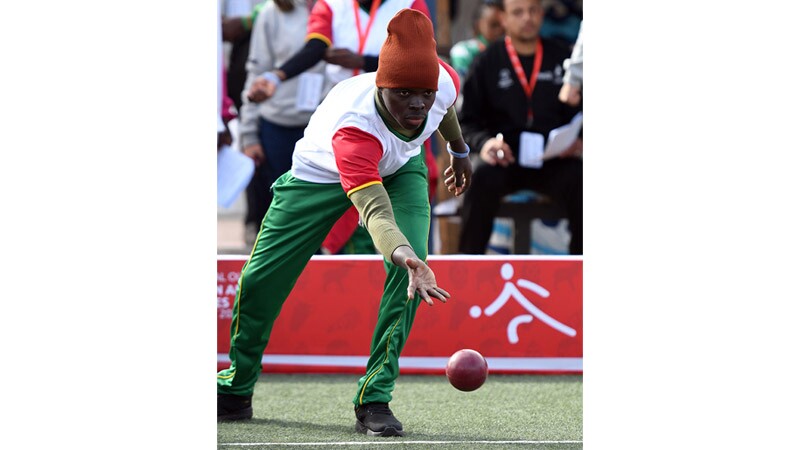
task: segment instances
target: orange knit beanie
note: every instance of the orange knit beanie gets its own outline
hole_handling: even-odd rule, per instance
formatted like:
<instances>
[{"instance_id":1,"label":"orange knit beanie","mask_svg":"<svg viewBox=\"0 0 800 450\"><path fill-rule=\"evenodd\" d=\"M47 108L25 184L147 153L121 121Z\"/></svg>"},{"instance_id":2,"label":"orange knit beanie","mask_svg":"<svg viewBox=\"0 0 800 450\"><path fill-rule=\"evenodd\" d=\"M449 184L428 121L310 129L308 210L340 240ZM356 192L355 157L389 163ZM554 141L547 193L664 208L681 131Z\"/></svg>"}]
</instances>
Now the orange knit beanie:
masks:
<instances>
[{"instance_id":1,"label":"orange knit beanie","mask_svg":"<svg viewBox=\"0 0 800 450\"><path fill-rule=\"evenodd\" d=\"M439 62L432 23L424 13L411 9L402 9L392 18L387 27L388 35L379 54L379 60L376 77L376 86L387 88L401 88L438 90Z\"/></svg>"}]
</instances>

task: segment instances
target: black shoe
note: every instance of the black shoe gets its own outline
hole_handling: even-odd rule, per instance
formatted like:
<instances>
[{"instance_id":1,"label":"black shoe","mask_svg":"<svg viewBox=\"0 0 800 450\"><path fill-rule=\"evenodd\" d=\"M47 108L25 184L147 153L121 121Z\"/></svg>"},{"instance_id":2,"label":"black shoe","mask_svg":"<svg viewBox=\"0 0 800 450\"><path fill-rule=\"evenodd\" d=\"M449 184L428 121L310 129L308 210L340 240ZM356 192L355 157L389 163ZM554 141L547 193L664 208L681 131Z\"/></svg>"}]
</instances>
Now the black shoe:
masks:
<instances>
[{"instance_id":1,"label":"black shoe","mask_svg":"<svg viewBox=\"0 0 800 450\"><path fill-rule=\"evenodd\" d=\"M387 403L371 403L355 407L355 414L357 419L355 428L357 432L373 436L380 436L384 437L395 436L404 436L403 427L401 423L395 418Z\"/></svg>"},{"instance_id":2,"label":"black shoe","mask_svg":"<svg viewBox=\"0 0 800 450\"><path fill-rule=\"evenodd\" d=\"M231 394L218 394L218 403L217 405L218 421L232 421L247 420L253 418L253 410L251 404L252 396L239 396Z\"/></svg>"}]
</instances>

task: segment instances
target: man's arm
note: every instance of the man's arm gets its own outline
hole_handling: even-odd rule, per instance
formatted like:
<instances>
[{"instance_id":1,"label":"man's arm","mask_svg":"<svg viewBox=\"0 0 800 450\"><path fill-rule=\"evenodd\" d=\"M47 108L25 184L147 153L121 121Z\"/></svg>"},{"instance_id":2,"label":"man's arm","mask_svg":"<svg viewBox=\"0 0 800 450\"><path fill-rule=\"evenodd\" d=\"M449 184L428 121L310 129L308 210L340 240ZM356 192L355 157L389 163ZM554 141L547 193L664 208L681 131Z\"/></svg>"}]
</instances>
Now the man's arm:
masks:
<instances>
[{"instance_id":1,"label":"man's arm","mask_svg":"<svg viewBox=\"0 0 800 450\"><path fill-rule=\"evenodd\" d=\"M418 257L396 224L388 194L381 183L377 183L358 190L350 194L350 198L361 216L366 228L372 237L376 246L385 258L397 266L407 269L409 273L409 285L407 293L409 299L413 298L417 292L429 305L433 306L432 296L444 302L450 297L449 293L437 285L433 271Z\"/></svg>"},{"instance_id":2,"label":"man's arm","mask_svg":"<svg viewBox=\"0 0 800 450\"><path fill-rule=\"evenodd\" d=\"M445 184L449 192L451 192L456 196L460 196L463 192L467 190L471 182L472 170L471 162L469 157L470 149L464 141L454 106L451 106L439 126L438 130L443 139L448 143L448 151L450 154L450 166L444 170L445 180Z\"/></svg>"},{"instance_id":3,"label":"man's arm","mask_svg":"<svg viewBox=\"0 0 800 450\"><path fill-rule=\"evenodd\" d=\"M409 271L408 297L413 299L414 293L418 293L429 305L433 305L432 296L444 302L449 294L437 286L433 272L415 253L407 239L396 224L390 199L382 183L378 170L378 164L383 154L383 148L379 140L365 131L352 127L345 127L335 133L332 142L343 188L358 211L376 247L386 260Z\"/></svg>"},{"instance_id":4,"label":"man's arm","mask_svg":"<svg viewBox=\"0 0 800 450\"><path fill-rule=\"evenodd\" d=\"M450 156L450 164L444 171L446 188L456 196L460 196L470 186L472 173L472 166L469 156L470 150L463 138L461 128L459 124L454 101L450 106L438 127L438 132L447 143L447 149ZM456 99L461 88L459 75L451 66L440 60L440 65L448 74L453 84Z\"/></svg>"},{"instance_id":5,"label":"man's arm","mask_svg":"<svg viewBox=\"0 0 800 450\"><path fill-rule=\"evenodd\" d=\"M498 70L487 59L487 52L478 55L464 82L463 89L463 100L460 121L464 138L474 153L482 160L488 164L506 167L515 161L514 153L500 134L492 134L487 118L492 114L492 105L488 97L492 93L486 78L486 70Z\"/></svg>"},{"instance_id":6,"label":"man's arm","mask_svg":"<svg viewBox=\"0 0 800 450\"><path fill-rule=\"evenodd\" d=\"M300 74L312 67L323 59L326 51L331 44L332 36L332 12L326 1L318 0L310 13L307 29L306 44L286 62L278 68L263 73L254 80L249 99L254 102L262 102L273 96L278 86L284 81Z\"/></svg>"}]
</instances>

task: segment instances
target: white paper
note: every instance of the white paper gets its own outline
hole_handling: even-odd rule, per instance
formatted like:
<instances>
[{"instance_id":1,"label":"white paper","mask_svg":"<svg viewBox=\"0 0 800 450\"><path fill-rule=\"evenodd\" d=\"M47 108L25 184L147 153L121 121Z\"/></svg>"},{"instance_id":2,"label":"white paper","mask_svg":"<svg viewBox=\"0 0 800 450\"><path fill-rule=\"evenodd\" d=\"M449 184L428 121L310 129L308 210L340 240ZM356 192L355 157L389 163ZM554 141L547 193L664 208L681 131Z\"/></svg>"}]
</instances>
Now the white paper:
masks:
<instances>
[{"instance_id":1,"label":"white paper","mask_svg":"<svg viewBox=\"0 0 800 450\"><path fill-rule=\"evenodd\" d=\"M306 72L299 76L297 97L296 98L296 106L299 111L315 111L320 102L324 79L324 75L317 73L310 73Z\"/></svg>"},{"instance_id":2,"label":"white paper","mask_svg":"<svg viewBox=\"0 0 800 450\"><path fill-rule=\"evenodd\" d=\"M454 215L458 212L460 208L463 203L463 196L460 196L447 199L439 202L434 206L433 210L433 214L437 216L450 216Z\"/></svg>"},{"instance_id":3,"label":"white paper","mask_svg":"<svg viewBox=\"0 0 800 450\"><path fill-rule=\"evenodd\" d=\"M543 163L544 143L544 136L538 133L526 132L522 132L520 136L519 151L518 159L520 166L528 168L541 168Z\"/></svg>"},{"instance_id":4,"label":"white paper","mask_svg":"<svg viewBox=\"0 0 800 450\"><path fill-rule=\"evenodd\" d=\"M569 123L553 130L549 133L548 142L544 152L543 158L546 159L552 158L561 154L575 142L581 129L582 123L582 113L578 112Z\"/></svg>"},{"instance_id":5,"label":"white paper","mask_svg":"<svg viewBox=\"0 0 800 450\"><path fill-rule=\"evenodd\" d=\"M253 160L247 156L229 146L225 145L218 151L217 172L217 199L218 205L226 208L230 207L249 183L253 175L255 168Z\"/></svg>"}]
</instances>

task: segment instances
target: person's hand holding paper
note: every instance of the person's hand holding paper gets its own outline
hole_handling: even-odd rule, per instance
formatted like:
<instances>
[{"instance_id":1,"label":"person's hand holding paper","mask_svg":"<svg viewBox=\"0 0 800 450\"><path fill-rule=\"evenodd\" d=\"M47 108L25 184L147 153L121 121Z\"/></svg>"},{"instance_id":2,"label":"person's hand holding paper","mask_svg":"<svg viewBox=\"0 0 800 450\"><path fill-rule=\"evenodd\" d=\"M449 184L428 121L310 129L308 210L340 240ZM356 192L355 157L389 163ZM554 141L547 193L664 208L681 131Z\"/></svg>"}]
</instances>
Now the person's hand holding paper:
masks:
<instances>
[{"instance_id":1,"label":"person's hand holding paper","mask_svg":"<svg viewBox=\"0 0 800 450\"><path fill-rule=\"evenodd\" d=\"M574 143L558 156L561 158L574 157L582 157L583 149L582 138L577 138Z\"/></svg>"},{"instance_id":2,"label":"person's hand holding paper","mask_svg":"<svg viewBox=\"0 0 800 450\"><path fill-rule=\"evenodd\" d=\"M578 140L578 136L582 127L582 113L578 112L568 124L554 129L549 134L548 141L544 151L543 158L544 160L559 156L568 156L573 155L578 150L582 151L582 139L580 145L580 149L577 149L576 144Z\"/></svg>"}]
</instances>

